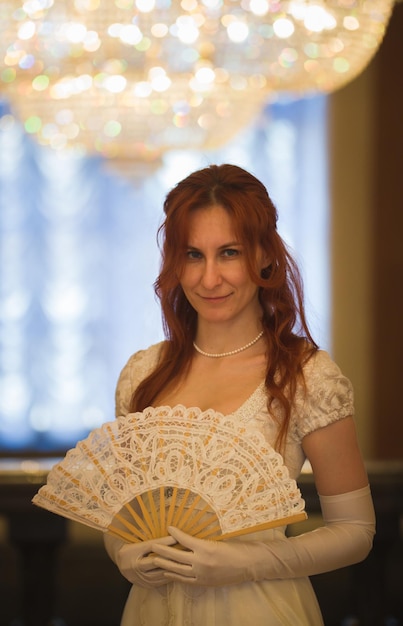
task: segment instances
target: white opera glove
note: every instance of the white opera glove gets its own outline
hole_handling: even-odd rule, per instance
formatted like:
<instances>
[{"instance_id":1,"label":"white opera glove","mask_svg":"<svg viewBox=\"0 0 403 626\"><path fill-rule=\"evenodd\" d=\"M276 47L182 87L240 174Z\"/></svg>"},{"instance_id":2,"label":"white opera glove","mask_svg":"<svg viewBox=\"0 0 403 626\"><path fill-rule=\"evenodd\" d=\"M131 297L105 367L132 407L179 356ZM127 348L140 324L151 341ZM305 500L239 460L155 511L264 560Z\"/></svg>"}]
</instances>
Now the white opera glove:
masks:
<instances>
[{"instance_id":1,"label":"white opera glove","mask_svg":"<svg viewBox=\"0 0 403 626\"><path fill-rule=\"evenodd\" d=\"M162 545L173 545L176 541L172 536L136 543L128 543L113 537L105 533L104 540L106 549L110 557L115 563L123 576L130 582L139 586L147 588L165 585L170 582L164 575L164 572L155 565L151 554L152 550L151 546Z\"/></svg>"},{"instance_id":2,"label":"white opera glove","mask_svg":"<svg viewBox=\"0 0 403 626\"><path fill-rule=\"evenodd\" d=\"M168 528L171 535L186 550L179 550L174 547L153 544L152 549L157 556L151 557L155 566L165 571L165 577L170 581L175 580L199 586L222 586L251 581L304 577L340 568L363 560L370 551L375 530L375 517L369 485L361 489L334 496L321 496L320 500L325 526L298 536L290 538L285 537L266 542L252 541L213 541L197 539L175 528Z\"/></svg>"}]
</instances>

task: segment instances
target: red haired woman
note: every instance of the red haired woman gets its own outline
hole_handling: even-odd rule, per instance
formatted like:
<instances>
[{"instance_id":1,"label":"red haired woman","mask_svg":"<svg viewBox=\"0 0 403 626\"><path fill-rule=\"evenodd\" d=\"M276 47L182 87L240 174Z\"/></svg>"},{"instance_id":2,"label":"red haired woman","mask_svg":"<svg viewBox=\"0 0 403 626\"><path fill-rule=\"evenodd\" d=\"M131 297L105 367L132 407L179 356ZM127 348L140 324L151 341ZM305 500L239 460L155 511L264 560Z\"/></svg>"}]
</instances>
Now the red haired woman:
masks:
<instances>
[{"instance_id":1,"label":"red haired woman","mask_svg":"<svg viewBox=\"0 0 403 626\"><path fill-rule=\"evenodd\" d=\"M251 533L240 538L217 542L193 537L176 528L169 528L169 537L133 545L106 536L106 548L124 576L133 583L122 620L122 626L193 625L315 626L324 623L308 577L363 560L371 548L375 522L368 481L354 431L352 387L326 352L319 350L308 330L304 314L302 289L298 271L276 228L277 212L264 186L253 175L234 165L213 165L189 175L168 193L164 205L166 219L159 232L163 239L161 272L154 286L161 303L166 341L133 355L121 373L117 388L117 416L154 406L183 406L215 411L262 433L268 443L280 453L291 477L297 479L305 458L310 461L321 503L324 525L312 531L287 539L284 527Z\"/></svg>"}]
</instances>

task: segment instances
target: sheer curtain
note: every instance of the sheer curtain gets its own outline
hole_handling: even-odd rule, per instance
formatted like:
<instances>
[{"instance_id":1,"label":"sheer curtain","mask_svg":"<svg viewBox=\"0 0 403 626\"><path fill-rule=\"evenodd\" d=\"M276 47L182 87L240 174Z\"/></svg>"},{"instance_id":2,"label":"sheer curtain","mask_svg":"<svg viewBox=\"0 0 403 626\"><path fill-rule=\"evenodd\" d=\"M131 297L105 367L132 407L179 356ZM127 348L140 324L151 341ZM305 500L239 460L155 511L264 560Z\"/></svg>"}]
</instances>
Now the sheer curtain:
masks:
<instances>
[{"instance_id":1,"label":"sheer curtain","mask_svg":"<svg viewBox=\"0 0 403 626\"><path fill-rule=\"evenodd\" d=\"M263 181L279 210L279 229L301 266L305 284L308 316L314 335L323 348L329 348L329 282L326 111L326 97L315 98L268 106L254 123L223 149L208 153L188 152L168 153L158 169L143 178L129 179L108 169L102 159L74 157L37 146L25 133L9 112L6 103L0 103L0 453L22 451L54 452L65 450L102 422L114 419L114 389L119 371L131 353L163 338L160 317L152 286L160 263L155 233L162 218L162 203L167 190L191 171L211 163L231 162L246 168Z\"/></svg>"}]
</instances>

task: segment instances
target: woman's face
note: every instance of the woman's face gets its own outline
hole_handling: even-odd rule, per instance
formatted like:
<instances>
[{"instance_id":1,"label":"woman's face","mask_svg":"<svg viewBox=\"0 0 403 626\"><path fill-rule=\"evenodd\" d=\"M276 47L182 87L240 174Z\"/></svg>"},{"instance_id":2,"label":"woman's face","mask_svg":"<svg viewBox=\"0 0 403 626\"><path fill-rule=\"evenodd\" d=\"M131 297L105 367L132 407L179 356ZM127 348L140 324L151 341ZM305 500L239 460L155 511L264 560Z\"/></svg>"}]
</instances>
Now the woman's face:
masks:
<instances>
[{"instance_id":1,"label":"woman's face","mask_svg":"<svg viewBox=\"0 0 403 626\"><path fill-rule=\"evenodd\" d=\"M230 214L220 205L213 205L206 208L198 209L190 213L188 243L184 267L180 277L180 283L189 302L198 314L199 318L209 322L225 322L239 320L253 322L261 317L261 310L258 298L258 287L251 279L246 264L244 253L244 247L235 234ZM258 250L258 262L262 270L266 265L263 252Z\"/></svg>"}]
</instances>

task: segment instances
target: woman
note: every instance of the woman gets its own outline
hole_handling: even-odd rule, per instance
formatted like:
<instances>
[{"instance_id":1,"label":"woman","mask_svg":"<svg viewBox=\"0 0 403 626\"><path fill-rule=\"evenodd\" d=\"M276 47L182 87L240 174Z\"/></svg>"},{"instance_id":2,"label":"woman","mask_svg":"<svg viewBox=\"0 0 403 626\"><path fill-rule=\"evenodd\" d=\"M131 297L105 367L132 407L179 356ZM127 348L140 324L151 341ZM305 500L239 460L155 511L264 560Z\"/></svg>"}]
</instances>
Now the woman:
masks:
<instances>
[{"instance_id":1,"label":"woman","mask_svg":"<svg viewBox=\"0 0 403 626\"><path fill-rule=\"evenodd\" d=\"M371 548L374 531L374 514L367 476L356 440L351 385L326 353L317 349L306 325L299 273L276 229L277 212L263 185L251 174L234 165L214 165L189 175L168 193L164 206L166 218L160 230L163 237L161 272L156 282L156 292L161 301L166 341L133 355L121 374L117 389L117 416L142 410L148 406L187 406L212 409L263 433L268 443L280 452L292 478L297 478L306 457L311 462L325 526L290 539L285 537L285 528L255 532L238 539L217 542L194 538L175 528L169 528L169 537L133 545L106 536L106 548L124 576L133 584L124 612L122 626L194 625L314 626L324 623L308 576L349 565L365 558Z\"/></svg>"}]
</instances>

